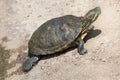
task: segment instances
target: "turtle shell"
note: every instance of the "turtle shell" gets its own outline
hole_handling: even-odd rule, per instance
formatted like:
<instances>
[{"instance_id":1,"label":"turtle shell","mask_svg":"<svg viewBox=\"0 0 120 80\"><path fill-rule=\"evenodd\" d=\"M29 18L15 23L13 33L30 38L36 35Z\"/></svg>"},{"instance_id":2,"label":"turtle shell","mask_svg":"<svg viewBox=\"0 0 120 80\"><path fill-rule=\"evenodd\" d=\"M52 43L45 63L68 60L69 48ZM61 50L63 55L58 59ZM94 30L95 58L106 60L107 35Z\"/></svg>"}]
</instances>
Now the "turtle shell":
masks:
<instances>
[{"instance_id":1,"label":"turtle shell","mask_svg":"<svg viewBox=\"0 0 120 80\"><path fill-rule=\"evenodd\" d=\"M29 51L31 54L38 55L45 55L50 54L61 51L66 48L69 47L70 44L75 41L75 40L79 35L82 29L82 27L84 24L84 22L83 17L79 18L81 17L77 17L70 15L66 15L66 16L55 18L51 20L49 20L39 27L33 34L30 40L28 45ZM40 52L37 52L38 51Z\"/></svg>"}]
</instances>

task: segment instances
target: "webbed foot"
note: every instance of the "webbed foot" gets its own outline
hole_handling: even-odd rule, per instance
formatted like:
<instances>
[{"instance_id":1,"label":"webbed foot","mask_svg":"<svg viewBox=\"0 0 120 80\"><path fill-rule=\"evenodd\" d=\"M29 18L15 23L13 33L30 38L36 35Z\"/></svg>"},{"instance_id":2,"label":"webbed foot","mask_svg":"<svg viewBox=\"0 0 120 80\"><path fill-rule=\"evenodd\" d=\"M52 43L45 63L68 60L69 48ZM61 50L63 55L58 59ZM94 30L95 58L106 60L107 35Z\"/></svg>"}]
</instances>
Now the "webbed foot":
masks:
<instances>
[{"instance_id":1,"label":"webbed foot","mask_svg":"<svg viewBox=\"0 0 120 80\"><path fill-rule=\"evenodd\" d=\"M28 71L38 62L39 58L35 56L29 58L23 63L22 70L26 72Z\"/></svg>"},{"instance_id":2,"label":"webbed foot","mask_svg":"<svg viewBox=\"0 0 120 80\"><path fill-rule=\"evenodd\" d=\"M87 53L87 50L85 49L81 49L83 50L78 50L78 53L81 55L83 55Z\"/></svg>"}]
</instances>

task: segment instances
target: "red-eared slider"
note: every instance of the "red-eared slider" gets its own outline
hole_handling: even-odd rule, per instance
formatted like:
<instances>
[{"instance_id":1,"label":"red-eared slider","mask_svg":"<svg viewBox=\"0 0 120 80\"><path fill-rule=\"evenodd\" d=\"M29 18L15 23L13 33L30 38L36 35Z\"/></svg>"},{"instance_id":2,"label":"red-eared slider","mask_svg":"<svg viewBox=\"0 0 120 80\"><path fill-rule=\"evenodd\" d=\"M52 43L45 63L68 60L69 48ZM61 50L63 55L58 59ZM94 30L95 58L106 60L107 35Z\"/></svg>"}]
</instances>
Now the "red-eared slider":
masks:
<instances>
[{"instance_id":1,"label":"red-eared slider","mask_svg":"<svg viewBox=\"0 0 120 80\"><path fill-rule=\"evenodd\" d=\"M101 12L100 8L98 7L96 7L88 12L84 17L76 17L72 15L68 15L56 18L49 20L39 27L33 34L28 44L29 54L33 54L23 63L23 71L29 71L35 63L39 60L41 55L45 55L52 54L65 50L76 45L77 47L78 45L78 53L81 55L85 54L87 51L88 50L84 49L84 42L83 40L86 35L87 35L88 31L92 30L94 26L92 25L91 24L97 19Z\"/></svg>"}]
</instances>

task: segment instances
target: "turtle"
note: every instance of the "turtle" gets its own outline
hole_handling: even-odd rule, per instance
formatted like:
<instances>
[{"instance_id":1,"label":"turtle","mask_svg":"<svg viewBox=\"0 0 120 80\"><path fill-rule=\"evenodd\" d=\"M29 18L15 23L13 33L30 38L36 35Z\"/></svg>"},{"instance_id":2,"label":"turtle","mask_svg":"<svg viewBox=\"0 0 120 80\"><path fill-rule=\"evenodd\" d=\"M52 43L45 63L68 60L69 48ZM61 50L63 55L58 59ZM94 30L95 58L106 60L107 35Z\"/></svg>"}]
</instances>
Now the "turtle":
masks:
<instances>
[{"instance_id":1,"label":"turtle","mask_svg":"<svg viewBox=\"0 0 120 80\"><path fill-rule=\"evenodd\" d=\"M87 51L84 47L84 40L83 40L89 31L91 31L95 28L94 27L92 24L98 17L101 13L101 11L100 7L95 7L86 13L85 16L78 17L73 15L66 15L49 20L44 23L34 32L33 33L28 43L28 55L28 59L23 63L22 68L23 71L27 71L31 70L36 63L41 59L41 56L45 55L54 54L58 52L60 52L66 50L71 47L76 46L77 49L79 54L82 55L87 53ZM33 55L31 56L29 56L29 55Z\"/></svg>"}]
</instances>

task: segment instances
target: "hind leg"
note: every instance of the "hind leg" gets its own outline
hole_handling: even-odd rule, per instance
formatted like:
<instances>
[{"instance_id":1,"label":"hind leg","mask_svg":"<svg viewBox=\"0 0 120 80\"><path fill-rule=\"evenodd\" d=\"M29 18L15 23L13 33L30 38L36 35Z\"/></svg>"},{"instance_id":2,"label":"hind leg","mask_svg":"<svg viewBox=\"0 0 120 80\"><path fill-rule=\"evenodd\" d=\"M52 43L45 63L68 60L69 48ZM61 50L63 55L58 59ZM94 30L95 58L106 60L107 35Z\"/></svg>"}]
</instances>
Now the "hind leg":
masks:
<instances>
[{"instance_id":1,"label":"hind leg","mask_svg":"<svg viewBox=\"0 0 120 80\"><path fill-rule=\"evenodd\" d=\"M32 67L36 64L37 64L41 57L41 55L45 54L45 52L42 52L44 51L39 48L35 48L33 51L33 52L29 50L29 56L28 54L29 58L24 62L22 67L23 71L27 72L28 71L31 69L32 69Z\"/></svg>"},{"instance_id":2,"label":"hind leg","mask_svg":"<svg viewBox=\"0 0 120 80\"><path fill-rule=\"evenodd\" d=\"M39 61L39 57L35 56L33 56L29 58L24 62L22 67L23 71L27 72L28 71L33 67L31 66L33 66Z\"/></svg>"}]
</instances>

